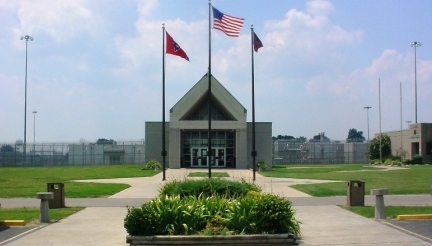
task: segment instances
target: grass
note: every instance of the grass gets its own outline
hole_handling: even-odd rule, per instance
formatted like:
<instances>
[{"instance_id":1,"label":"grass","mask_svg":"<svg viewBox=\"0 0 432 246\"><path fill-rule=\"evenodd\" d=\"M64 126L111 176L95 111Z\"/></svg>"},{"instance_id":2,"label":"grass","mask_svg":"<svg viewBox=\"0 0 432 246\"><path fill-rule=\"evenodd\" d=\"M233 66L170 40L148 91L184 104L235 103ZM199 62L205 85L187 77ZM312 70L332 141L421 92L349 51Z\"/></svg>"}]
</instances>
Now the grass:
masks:
<instances>
[{"instance_id":1,"label":"grass","mask_svg":"<svg viewBox=\"0 0 432 246\"><path fill-rule=\"evenodd\" d=\"M259 173L267 177L288 178L313 179L325 180L344 181L338 182L315 184L302 184L290 186L293 188L316 197L333 196L342 196L347 194L347 181L352 180L359 180L365 182L365 193L368 193L371 189L384 188L388 188L390 195L401 194L429 194L432 180L430 174L432 171L432 165L413 166L409 166L402 170L381 171L381 169L361 164L342 164L338 165L276 165L273 170Z\"/></svg>"},{"instance_id":2,"label":"grass","mask_svg":"<svg viewBox=\"0 0 432 246\"><path fill-rule=\"evenodd\" d=\"M428 206L386 206L385 210L387 219L393 219L397 217L399 215L422 214L432 214L432 207ZM360 215L369 218L375 218L375 207L370 206L360 207L354 207L340 206L343 208Z\"/></svg>"},{"instance_id":3,"label":"grass","mask_svg":"<svg viewBox=\"0 0 432 246\"><path fill-rule=\"evenodd\" d=\"M208 173L206 172L193 172L189 173L188 177L208 177ZM225 177L229 177L228 173L224 172L212 172L211 175L212 178L218 178Z\"/></svg>"},{"instance_id":4,"label":"grass","mask_svg":"<svg viewBox=\"0 0 432 246\"><path fill-rule=\"evenodd\" d=\"M114 194L130 186L126 184L113 184L87 183L71 182L71 180L100 179L125 178L130 177L150 177L160 172L152 170L141 170L141 165L103 165L101 166L72 166L50 167L8 167L0 168L1 173L0 180L0 198L6 198L29 197L35 197L36 193L47 190L47 183L65 183L65 196L71 198L98 197L102 197Z\"/></svg>"},{"instance_id":5,"label":"grass","mask_svg":"<svg viewBox=\"0 0 432 246\"><path fill-rule=\"evenodd\" d=\"M0 220L24 220L28 223L37 223L39 216L39 208L30 208L24 207L26 208L0 208ZM68 208L50 209L49 214L51 222L57 221L61 219L77 212L83 209L82 207L66 207Z\"/></svg>"}]
</instances>

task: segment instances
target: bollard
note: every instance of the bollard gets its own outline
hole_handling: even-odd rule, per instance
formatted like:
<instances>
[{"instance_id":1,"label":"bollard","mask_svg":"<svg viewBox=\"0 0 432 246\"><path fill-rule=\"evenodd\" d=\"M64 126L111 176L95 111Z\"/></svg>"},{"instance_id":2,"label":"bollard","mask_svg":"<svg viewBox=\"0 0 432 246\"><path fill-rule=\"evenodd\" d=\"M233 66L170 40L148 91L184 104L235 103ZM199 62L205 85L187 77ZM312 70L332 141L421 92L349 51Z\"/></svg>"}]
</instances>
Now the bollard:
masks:
<instances>
[{"instance_id":1,"label":"bollard","mask_svg":"<svg viewBox=\"0 0 432 246\"><path fill-rule=\"evenodd\" d=\"M36 198L41 200L40 207L39 221L42 223L48 223L50 222L49 215L49 200L54 198L54 196L52 192L38 192L36 196Z\"/></svg>"},{"instance_id":2,"label":"bollard","mask_svg":"<svg viewBox=\"0 0 432 246\"><path fill-rule=\"evenodd\" d=\"M376 196L375 203L375 219L386 219L385 207L384 200L384 195L387 195L388 193L388 189L372 189L371 191L371 195L375 195Z\"/></svg>"}]
</instances>

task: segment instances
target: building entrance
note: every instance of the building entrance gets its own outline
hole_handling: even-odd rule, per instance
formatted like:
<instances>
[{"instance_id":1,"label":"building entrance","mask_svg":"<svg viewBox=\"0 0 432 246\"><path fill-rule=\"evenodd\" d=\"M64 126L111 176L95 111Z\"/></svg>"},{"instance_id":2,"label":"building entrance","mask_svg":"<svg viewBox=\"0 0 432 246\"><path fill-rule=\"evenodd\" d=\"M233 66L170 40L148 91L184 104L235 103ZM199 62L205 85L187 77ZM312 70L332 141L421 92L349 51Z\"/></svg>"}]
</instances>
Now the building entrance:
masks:
<instances>
[{"instance_id":1,"label":"building entrance","mask_svg":"<svg viewBox=\"0 0 432 246\"><path fill-rule=\"evenodd\" d=\"M213 167L218 167L222 168L227 167L235 167L235 159L234 155L235 151L234 143L235 135L235 131L231 130L229 131L216 131L212 132L212 145L211 152L212 150L211 160L208 159L208 153L207 141L208 135L206 131L184 131L182 134L183 152L182 156L183 158L182 167L208 167L209 163Z\"/></svg>"},{"instance_id":2,"label":"building entrance","mask_svg":"<svg viewBox=\"0 0 432 246\"><path fill-rule=\"evenodd\" d=\"M192 148L192 167L208 167L208 162L209 164L208 157L207 148L199 147L195 147L197 148ZM225 148L212 148L212 153L210 162L212 166L222 167L226 167L226 157L225 152L226 154Z\"/></svg>"}]
</instances>

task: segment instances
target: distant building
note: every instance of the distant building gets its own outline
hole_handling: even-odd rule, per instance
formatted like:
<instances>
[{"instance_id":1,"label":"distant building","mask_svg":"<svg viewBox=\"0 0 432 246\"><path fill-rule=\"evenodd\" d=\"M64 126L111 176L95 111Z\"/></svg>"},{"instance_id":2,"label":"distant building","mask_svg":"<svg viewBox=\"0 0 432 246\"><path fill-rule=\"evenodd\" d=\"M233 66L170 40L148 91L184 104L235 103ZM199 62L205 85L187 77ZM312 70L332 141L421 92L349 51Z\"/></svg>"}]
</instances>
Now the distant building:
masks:
<instances>
[{"instance_id":1,"label":"distant building","mask_svg":"<svg viewBox=\"0 0 432 246\"><path fill-rule=\"evenodd\" d=\"M211 107L211 139L212 153L210 163L214 168L252 168L253 164L251 155L252 149L252 122L246 122L247 116L247 111L222 85L218 80L211 76L211 98L208 97L208 76L206 73L170 110L170 118L166 125L166 135L167 164L171 168L201 168L208 167L209 163L207 155L208 147L208 120L209 116L208 107L209 99ZM256 161L264 160L270 167L272 162L272 122L256 122ZM146 156L146 161L155 159L162 163L162 122L145 122Z\"/></svg>"},{"instance_id":2,"label":"distant building","mask_svg":"<svg viewBox=\"0 0 432 246\"><path fill-rule=\"evenodd\" d=\"M422 156L425 162L432 162L432 123L420 123L416 124L410 124L408 129L400 131L383 132L382 134L385 134L389 136L391 140L391 150L393 156L402 156L403 159L412 159L413 155L418 155ZM379 134L375 134L375 136L379 136Z\"/></svg>"}]
</instances>

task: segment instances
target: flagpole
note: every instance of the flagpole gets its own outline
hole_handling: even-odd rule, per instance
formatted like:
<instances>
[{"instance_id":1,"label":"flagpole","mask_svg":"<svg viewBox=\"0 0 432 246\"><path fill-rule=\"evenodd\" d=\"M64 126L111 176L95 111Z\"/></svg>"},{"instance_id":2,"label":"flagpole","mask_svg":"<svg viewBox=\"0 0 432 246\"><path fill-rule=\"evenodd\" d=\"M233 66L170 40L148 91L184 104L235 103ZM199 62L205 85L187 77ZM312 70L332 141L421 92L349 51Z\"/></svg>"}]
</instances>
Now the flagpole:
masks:
<instances>
[{"instance_id":1,"label":"flagpole","mask_svg":"<svg viewBox=\"0 0 432 246\"><path fill-rule=\"evenodd\" d=\"M251 153L253 161L253 181L257 180L256 179L256 158L257 152L256 154L255 137L255 111L254 92L254 36L253 25L251 25L251 48L252 72L252 151Z\"/></svg>"},{"instance_id":2,"label":"flagpole","mask_svg":"<svg viewBox=\"0 0 432 246\"><path fill-rule=\"evenodd\" d=\"M163 161L162 162L163 176L162 181L166 181L166 171L165 173L166 165L166 157L167 153L166 153L165 132L165 44L164 46L165 40L165 31L164 22L162 25L163 34L162 41L162 58L163 56L162 63L163 63L162 70L162 151L161 153Z\"/></svg>"},{"instance_id":3,"label":"flagpole","mask_svg":"<svg viewBox=\"0 0 432 246\"><path fill-rule=\"evenodd\" d=\"M208 25L209 29L209 54L208 81L208 149L207 154L208 174L208 178L211 178L211 155L212 157L211 148L211 98L211 16L211 0L209 0L209 20Z\"/></svg>"}]
</instances>

